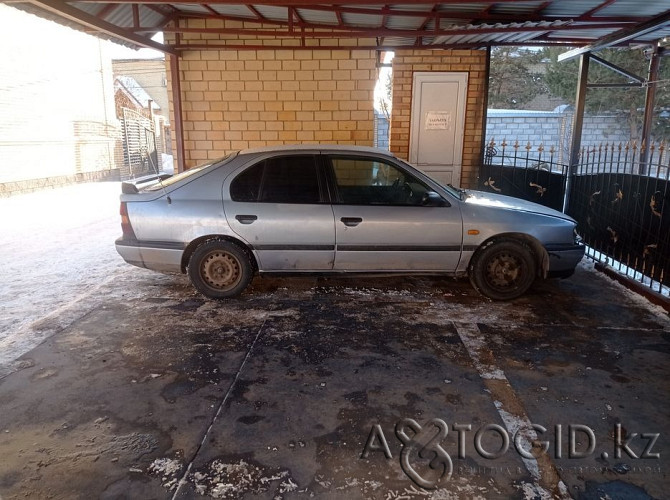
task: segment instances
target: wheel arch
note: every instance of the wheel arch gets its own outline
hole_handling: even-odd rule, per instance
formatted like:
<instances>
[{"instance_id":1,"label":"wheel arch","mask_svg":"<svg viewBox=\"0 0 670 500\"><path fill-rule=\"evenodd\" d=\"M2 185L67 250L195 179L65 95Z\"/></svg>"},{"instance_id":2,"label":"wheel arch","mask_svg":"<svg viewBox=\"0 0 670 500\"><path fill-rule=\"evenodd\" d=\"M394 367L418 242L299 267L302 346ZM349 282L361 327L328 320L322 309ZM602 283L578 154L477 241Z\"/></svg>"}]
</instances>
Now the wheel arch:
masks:
<instances>
[{"instance_id":1,"label":"wheel arch","mask_svg":"<svg viewBox=\"0 0 670 500\"><path fill-rule=\"evenodd\" d=\"M526 244L531 250L535 259L537 276L543 278L547 277L549 266L549 256L546 250L540 241L536 238L526 233L509 232L507 233L501 233L490 237L480 244L468 263L468 271L470 266L478 252L496 242L504 240L513 241L520 241Z\"/></svg>"},{"instance_id":2,"label":"wheel arch","mask_svg":"<svg viewBox=\"0 0 670 500\"><path fill-rule=\"evenodd\" d=\"M227 235L214 234L210 235L202 236L191 241L184 250L181 261L181 272L186 273L188 265L193 254L198 246L208 241L215 240L226 241L234 244L241 248L247 254L255 273L259 268L256 258L251 248L239 239Z\"/></svg>"}]
</instances>

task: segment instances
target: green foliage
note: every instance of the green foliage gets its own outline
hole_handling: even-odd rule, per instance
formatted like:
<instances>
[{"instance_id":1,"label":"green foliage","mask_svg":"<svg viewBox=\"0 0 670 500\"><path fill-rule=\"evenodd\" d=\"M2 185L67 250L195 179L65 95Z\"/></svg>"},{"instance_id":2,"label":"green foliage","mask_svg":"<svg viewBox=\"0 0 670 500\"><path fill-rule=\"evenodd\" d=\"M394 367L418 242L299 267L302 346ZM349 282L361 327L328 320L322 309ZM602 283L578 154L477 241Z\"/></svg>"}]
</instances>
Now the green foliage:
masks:
<instances>
[{"instance_id":1,"label":"green foliage","mask_svg":"<svg viewBox=\"0 0 670 500\"><path fill-rule=\"evenodd\" d=\"M492 49L489 84L489 107L511 109L520 108L539 94L547 92L542 74L533 69L541 63L542 57L541 52L516 47L496 47Z\"/></svg>"}]
</instances>

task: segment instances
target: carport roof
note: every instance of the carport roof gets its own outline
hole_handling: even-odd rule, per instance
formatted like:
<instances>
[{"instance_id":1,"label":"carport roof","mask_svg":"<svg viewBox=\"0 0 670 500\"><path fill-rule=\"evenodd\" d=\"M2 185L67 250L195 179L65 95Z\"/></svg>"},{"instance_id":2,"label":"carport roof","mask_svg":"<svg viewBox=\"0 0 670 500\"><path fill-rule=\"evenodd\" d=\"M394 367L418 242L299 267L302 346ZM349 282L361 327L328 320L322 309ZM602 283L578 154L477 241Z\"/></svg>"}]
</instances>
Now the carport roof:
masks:
<instances>
[{"instance_id":1,"label":"carport roof","mask_svg":"<svg viewBox=\"0 0 670 500\"><path fill-rule=\"evenodd\" d=\"M164 45L150 39L158 32L188 33L193 32L295 39L293 48L335 48L337 38L357 38L376 39L375 49L396 49L406 47L437 48L479 48L495 45L558 45L597 46L601 40L607 40L607 46L649 44L670 36L670 0L643 2L639 0L551 0L547 1L489 0L448 0L440 2L421 0L393 3L375 0L338 0L317 4L312 0L255 1L251 0L193 0L187 3L159 0L32 0L28 1L0 0L43 17L134 47L150 47L170 53L189 49L188 41L177 38L176 45ZM196 18L241 21L240 28L187 27L179 20ZM322 39L335 40L330 47ZM308 43L315 38L321 39L321 43Z\"/></svg>"}]
</instances>

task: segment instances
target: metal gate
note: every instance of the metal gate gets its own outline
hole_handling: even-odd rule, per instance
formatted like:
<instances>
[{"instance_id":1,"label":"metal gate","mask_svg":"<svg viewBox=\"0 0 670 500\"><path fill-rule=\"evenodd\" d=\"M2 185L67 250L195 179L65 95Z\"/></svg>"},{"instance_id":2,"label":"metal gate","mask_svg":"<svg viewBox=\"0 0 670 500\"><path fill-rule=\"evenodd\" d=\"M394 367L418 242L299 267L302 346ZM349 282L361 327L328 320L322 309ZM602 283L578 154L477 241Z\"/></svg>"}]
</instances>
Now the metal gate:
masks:
<instances>
[{"instance_id":1,"label":"metal gate","mask_svg":"<svg viewBox=\"0 0 670 500\"><path fill-rule=\"evenodd\" d=\"M158 160L158 153L156 147L156 140L154 126L152 121L144 116L130 109L123 108L123 116L122 120L124 164L121 170L121 179L131 179L146 175L157 173L161 170Z\"/></svg>"}]
</instances>

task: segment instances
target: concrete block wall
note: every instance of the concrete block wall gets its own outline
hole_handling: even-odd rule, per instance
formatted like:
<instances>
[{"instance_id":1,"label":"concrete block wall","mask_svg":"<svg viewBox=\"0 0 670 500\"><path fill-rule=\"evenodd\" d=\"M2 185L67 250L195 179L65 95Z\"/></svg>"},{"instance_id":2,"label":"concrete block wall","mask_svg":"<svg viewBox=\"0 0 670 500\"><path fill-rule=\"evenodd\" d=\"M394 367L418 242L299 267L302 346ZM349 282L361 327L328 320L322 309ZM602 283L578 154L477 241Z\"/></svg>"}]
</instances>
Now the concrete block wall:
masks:
<instances>
[{"instance_id":1,"label":"concrete block wall","mask_svg":"<svg viewBox=\"0 0 670 500\"><path fill-rule=\"evenodd\" d=\"M501 149L500 144L505 140L509 145L506 150L506 155L515 155L511 145L518 141L521 146L521 151L525 152L525 147L529 142L534 149L543 145L547 151L553 146L555 153L554 159L558 163L567 163L569 159L569 152L572 139L572 131L573 115L572 111L564 112L542 112L523 110L498 110L492 109L488 111L486 127L486 137L487 143L493 139L497 149ZM630 140L630 128L626 119L614 114L608 115L592 115L586 114L583 121L582 147L596 147L604 143L624 144Z\"/></svg>"},{"instance_id":2,"label":"concrete block wall","mask_svg":"<svg viewBox=\"0 0 670 500\"><path fill-rule=\"evenodd\" d=\"M275 40L223 35L216 37L188 33L182 41L205 43L259 43L268 46L267 50L209 49L184 51L180 63L186 168L235 150L263 146L312 143L372 145L374 136L373 92L377 74L375 51L355 49L356 44L371 45L369 40L340 40L341 48L330 50L294 49L296 40ZM241 27L240 23L207 19L207 27ZM204 20L188 20L181 23L193 27L200 27Z\"/></svg>"},{"instance_id":3,"label":"concrete block wall","mask_svg":"<svg viewBox=\"0 0 670 500\"><path fill-rule=\"evenodd\" d=\"M483 134L483 124L486 83L486 52L475 50L455 50L441 51L419 50L401 50L396 52L393 62L393 112L390 131L390 150L399 157L407 160L409 153L411 108L413 73L420 71L452 72L463 71L469 74L468 83L461 179L461 187L475 187L481 161Z\"/></svg>"}]
</instances>

